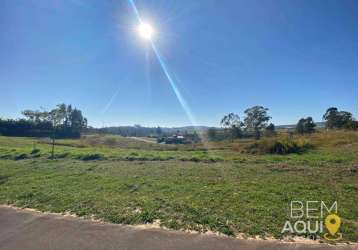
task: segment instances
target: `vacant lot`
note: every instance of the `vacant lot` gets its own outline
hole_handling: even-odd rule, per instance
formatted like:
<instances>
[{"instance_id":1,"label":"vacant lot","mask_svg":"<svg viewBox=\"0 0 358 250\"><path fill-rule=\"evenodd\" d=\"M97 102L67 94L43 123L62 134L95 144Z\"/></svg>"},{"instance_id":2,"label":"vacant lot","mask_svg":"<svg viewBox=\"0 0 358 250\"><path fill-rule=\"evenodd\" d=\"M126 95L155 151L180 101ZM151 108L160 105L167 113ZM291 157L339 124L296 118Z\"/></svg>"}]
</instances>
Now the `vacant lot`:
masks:
<instances>
[{"instance_id":1,"label":"vacant lot","mask_svg":"<svg viewBox=\"0 0 358 250\"><path fill-rule=\"evenodd\" d=\"M202 145L166 146L113 136L86 136L79 140L58 140L54 160L50 159L50 145L44 139L0 137L0 203L33 208L43 211L60 212L69 212L82 216L89 216L116 223L136 224L153 222L158 219L162 225L173 229L211 230L230 235L239 234L282 237L281 232L284 223L289 217L290 200L322 200L328 203L338 200L338 211L343 224L340 230L345 240L358 241L358 132L323 132L297 139L307 140L313 146L308 151L300 154L277 155L273 154L252 154L244 153L244 149L253 142L249 140L240 140L232 142L219 142Z\"/></svg>"}]
</instances>

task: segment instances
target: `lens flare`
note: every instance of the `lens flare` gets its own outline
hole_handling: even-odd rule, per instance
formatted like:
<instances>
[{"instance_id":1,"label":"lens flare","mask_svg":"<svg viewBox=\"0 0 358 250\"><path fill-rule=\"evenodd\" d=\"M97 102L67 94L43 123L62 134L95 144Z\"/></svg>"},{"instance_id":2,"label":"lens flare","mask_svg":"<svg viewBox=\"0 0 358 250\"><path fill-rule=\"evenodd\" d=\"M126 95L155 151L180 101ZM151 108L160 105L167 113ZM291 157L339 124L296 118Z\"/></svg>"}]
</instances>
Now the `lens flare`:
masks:
<instances>
[{"instance_id":1,"label":"lens flare","mask_svg":"<svg viewBox=\"0 0 358 250\"><path fill-rule=\"evenodd\" d=\"M151 25L147 23L140 23L140 25L138 27L138 32L141 37L147 40L151 40L151 39L153 35L153 29Z\"/></svg>"},{"instance_id":2,"label":"lens flare","mask_svg":"<svg viewBox=\"0 0 358 250\"><path fill-rule=\"evenodd\" d=\"M195 118L192 113L190 108L182 95L177 87L175 82L172 77L164 60L161 54L155 45L155 44L151 38L153 30L152 30L151 26L145 25L146 24L142 19L136 6L134 0L128 0L133 9L134 12L138 20L139 26L142 31L140 33L144 32L143 33L144 37L146 37L149 41L152 48L162 69L170 84L177 98L188 118L192 125L196 126L198 125ZM150 32L150 37L149 35Z\"/></svg>"}]
</instances>

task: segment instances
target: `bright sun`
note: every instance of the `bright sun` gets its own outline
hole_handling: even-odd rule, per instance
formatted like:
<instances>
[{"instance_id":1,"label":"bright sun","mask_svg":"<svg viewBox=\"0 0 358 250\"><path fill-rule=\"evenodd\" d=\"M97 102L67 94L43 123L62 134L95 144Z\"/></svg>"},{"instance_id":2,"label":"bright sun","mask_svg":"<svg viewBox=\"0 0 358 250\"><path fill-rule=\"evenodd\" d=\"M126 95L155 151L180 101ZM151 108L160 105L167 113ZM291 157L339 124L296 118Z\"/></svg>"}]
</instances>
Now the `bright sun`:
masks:
<instances>
[{"instance_id":1,"label":"bright sun","mask_svg":"<svg viewBox=\"0 0 358 250\"><path fill-rule=\"evenodd\" d=\"M150 40L152 38L153 34L153 29L151 25L147 23L141 23L138 27L138 32L141 37L147 40Z\"/></svg>"}]
</instances>

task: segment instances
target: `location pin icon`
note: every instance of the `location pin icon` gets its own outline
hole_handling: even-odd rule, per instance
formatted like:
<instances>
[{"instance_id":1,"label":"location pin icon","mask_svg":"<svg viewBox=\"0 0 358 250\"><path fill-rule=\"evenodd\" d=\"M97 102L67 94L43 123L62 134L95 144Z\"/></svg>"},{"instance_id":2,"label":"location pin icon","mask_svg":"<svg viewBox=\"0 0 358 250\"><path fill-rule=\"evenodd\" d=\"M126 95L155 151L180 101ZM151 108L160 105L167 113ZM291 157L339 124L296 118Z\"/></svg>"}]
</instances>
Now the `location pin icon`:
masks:
<instances>
[{"instance_id":1,"label":"location pin icon","mask_svg":"<svg viewBox=\"0 0 358 250\"><path fill-rule=\"evenodd\" d=\"M339 216L335 214L329 214L325 219L325 225L329 232L332 236L335 235L339 228L341 224L341 220Z\"/></svg>"}]
</instances>

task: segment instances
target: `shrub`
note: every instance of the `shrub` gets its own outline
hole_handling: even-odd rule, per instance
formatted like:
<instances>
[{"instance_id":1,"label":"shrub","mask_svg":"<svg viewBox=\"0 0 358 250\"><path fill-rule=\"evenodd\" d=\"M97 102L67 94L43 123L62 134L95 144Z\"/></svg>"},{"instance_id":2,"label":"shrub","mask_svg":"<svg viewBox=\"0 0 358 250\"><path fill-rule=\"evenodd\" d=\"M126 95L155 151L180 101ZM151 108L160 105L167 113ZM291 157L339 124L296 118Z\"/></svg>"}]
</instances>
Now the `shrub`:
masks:
<instances>
[{"instance_id":1,"label":"shrub","mask_svg":"<svg viewBox=\"0 0 358 250\"><path fill-rule=\"evenodd\" d=\"M104 159L104 156L101 154L96 153L92 154L85 154L79 155L75 158L86 161L95 160L99 160Z\"/></svg>"},{"instance_id":2,"label":"shrub","mask_svg":"<svg viewBox=\"0 0 358 250\"><path fill-rule=\"evenodd\" d=\"M313 120L312 117L308 117L306 118L301 118L298 122L296 126L296 132L298 132L300 134L311 133L315 132L315 129L316 125Z\"/></svg>"},{"instance_id":3,"label":"shrub","mask_svg":"<svg viewBox=\"0 0 358 250\"><path fill-rule=\"evenodd\" d=\"M64 153L55 154L55 156L54 156L56 159L65 158L70 154L68 152L64 152Z\"/></svg>"},{"instance_id":4,"label":"shrub","mask_svg":"<svg viewBox=\"0 0 358 250\"><path fill-rule=\"evenodd\" d=\"M3 154L5 155L1 155L0 158L1 159L11 159L14 157L10 154Z\"/></svg>"},{"instance_id":5,"label":"shrub","mask_svg":"<svg viewBox=\"0 0 358 250\"><path fill-rule=\"evenodd\" d=\"M33 149L30 154L36 154L40 152L40 149Z\"/></svg>"},{"instance_id":6,"label":"shrub","mask_svg":"<svg viewBox=\"0 0 358 250\"><path fill-rule=\"evenodd\" d=\"M112 137L107 137L109 138L105 138L104 143L105 145L110 146L115 146L117 141L116 138Z\"/></svg>"},{"instance_id":7,"label":"shrub","mask_svg":"<svg viewBox=\"0 0 358 250\"><path fill-rule=\"evenodd\" d=\"M27 154L23 153L17 155L13 158L16 160L20 160L28 158Z\"/></svg>"},{"instance_id":8,"label":"shrub","mask_svg":"<svg viewBox=\"0 0 358 250\"><path fill-rule=\"evenodd\" d=\"M289 138L284 138L282 139L264 139L249 145L246 148L246 152L252 153L255 154L281 154L298 153L302 153L313 147L312 145L305 140L296 140Z\"/></svg>"}]
</instances>

